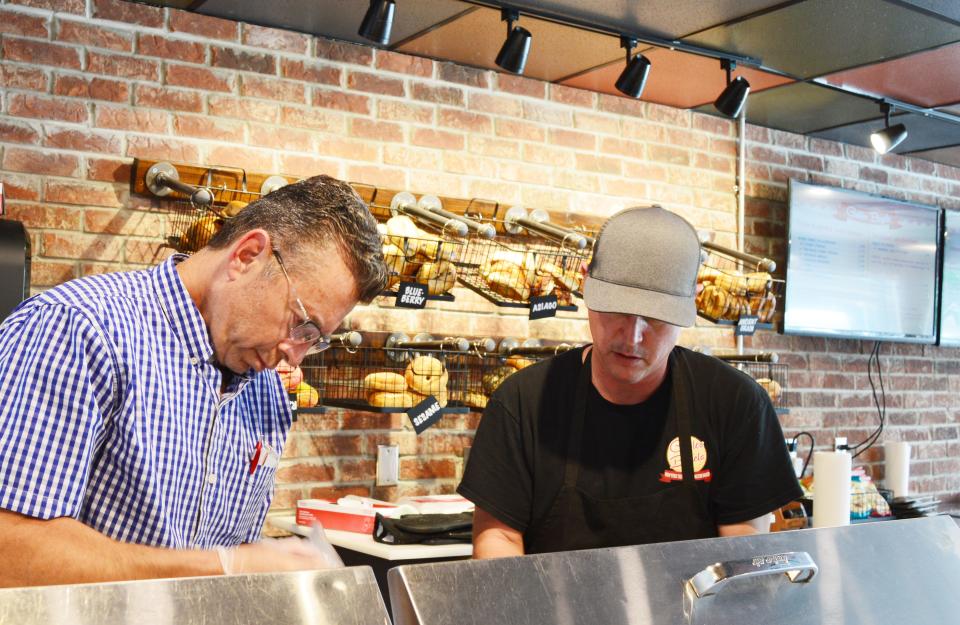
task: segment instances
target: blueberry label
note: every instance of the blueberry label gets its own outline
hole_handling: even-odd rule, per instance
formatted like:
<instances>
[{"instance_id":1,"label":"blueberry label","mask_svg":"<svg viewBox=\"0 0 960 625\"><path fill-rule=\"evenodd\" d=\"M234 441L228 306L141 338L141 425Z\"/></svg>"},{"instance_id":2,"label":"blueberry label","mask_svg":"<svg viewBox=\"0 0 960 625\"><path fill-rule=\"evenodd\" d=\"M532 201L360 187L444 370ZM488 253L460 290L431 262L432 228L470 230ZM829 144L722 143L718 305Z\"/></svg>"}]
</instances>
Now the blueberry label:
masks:
<instances>
[{"instance_id":1,"label":"blueberry label","mask_svg":"<svg viewBox=\"0 0 960 625\"><path fill-rule=\"evenodd\" d=\"M401 282L397 293L395 305L398 307L423 309L427 300L428 288L426 285L414 282Z\"/></svg>"}]
</instances>

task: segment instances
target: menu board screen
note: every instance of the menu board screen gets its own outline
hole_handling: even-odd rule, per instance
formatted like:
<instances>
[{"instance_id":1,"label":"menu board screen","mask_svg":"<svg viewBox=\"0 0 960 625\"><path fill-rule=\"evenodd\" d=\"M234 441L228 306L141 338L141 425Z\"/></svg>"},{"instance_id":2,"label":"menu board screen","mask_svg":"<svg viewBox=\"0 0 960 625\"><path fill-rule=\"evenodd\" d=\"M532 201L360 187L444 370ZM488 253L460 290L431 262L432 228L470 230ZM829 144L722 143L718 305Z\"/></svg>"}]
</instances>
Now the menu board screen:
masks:
<instances>
[{"instance_id":1,"label":"menu board screen","mask_svg":"<svg viewBox=\"0 0 960 625\"><path fill-rule=\"evenodd\" d=\"M932 343L936 340L936 309L938 278L939 209L932 208L835 188L790 182L789 236L784 317L784 332L794 334Z\"/></svg>"},{"instance_id":2,"label":"menu board screen","mask_svg":"<svg viewBox=\"0 0 960 625\"><path fill-rule=\"evenodd\" d=\"M945 230L943 260L943 271L940 333L940 345L960 346L960 213L953 211L945 211Z\"/></svg>"}]
</instances>

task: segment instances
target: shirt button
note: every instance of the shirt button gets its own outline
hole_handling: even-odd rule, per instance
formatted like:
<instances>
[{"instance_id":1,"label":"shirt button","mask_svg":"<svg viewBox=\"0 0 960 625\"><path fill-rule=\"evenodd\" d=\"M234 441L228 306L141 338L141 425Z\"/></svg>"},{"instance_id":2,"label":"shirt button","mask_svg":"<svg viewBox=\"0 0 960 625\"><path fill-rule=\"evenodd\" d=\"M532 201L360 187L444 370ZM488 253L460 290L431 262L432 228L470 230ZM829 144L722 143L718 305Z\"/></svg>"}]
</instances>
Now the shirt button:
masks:
<instances>
[{"instance_id":1,"label":"shirt button","mask_svg":"<svg viewBox=\"0 0 960 625\"><path fill-rule=\"evenodd\" d=\"M217 479L216 474L212 473L207 476L207 482L212 485L217 483Z\"/></svg>"},{"instance_id":2,"label":"shirt button","mask_svg":"<svg viewBox=\"0 0 960 625\"><path fill-rule=\"evenodd\" d=\"M195 357L191 357L190 359L190 363L195 366L199 364L199 359Z\"/></svg>"}]
</instances>

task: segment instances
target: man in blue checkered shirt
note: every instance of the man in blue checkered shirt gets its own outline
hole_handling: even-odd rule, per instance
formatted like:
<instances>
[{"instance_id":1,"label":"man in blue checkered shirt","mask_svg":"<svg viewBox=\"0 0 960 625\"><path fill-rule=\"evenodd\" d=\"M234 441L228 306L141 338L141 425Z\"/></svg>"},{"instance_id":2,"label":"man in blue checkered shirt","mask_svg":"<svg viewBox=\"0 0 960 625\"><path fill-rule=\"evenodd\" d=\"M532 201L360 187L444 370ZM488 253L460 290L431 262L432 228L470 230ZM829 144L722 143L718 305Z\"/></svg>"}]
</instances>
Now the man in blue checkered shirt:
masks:
<instances>
[{"instance_id":1,"label":"man in blue checkered shirt","mask_svg":"<svg viewBox=\"0 0 960 625\"><path fill-rule=\"evenodd\" d=\"M225 572L248 572L312 568L318 561L306 550L280 550L256 543L272 496L275 466L293 417L274 367L283 359L296 366L306 354L329 346L329 336L358 301L370 301L387 283L380 239L368 208L348 185L323 175L281 188L251 204L224 224L206 247L190 257L178 255L147 271L108 274L71 281L26 301L0 327L0 550L6 565L0 569L0 586L65 583L214 574Z\"/></svg>"}]
</instances>

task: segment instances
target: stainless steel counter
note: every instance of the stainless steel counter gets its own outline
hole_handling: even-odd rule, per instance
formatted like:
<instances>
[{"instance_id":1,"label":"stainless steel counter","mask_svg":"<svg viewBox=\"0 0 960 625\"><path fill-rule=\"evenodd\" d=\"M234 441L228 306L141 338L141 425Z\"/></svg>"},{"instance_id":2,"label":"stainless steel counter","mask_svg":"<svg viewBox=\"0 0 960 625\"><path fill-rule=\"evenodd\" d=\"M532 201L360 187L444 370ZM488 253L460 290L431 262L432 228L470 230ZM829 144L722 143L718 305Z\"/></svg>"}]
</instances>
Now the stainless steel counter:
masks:
<instances>
[{"instance_id":1,"label":"stainless steel counter","mask_svg":"<svg viewBox=\"0 0 960 625\"><path fill-rule=\"evenodd\" d=\"M324 571L174 579L100 584L72 585L0 590L0 624L21 625L286 625L389 625L389 619L372 571L368 566Z\"/></svg>"},{"instance_id":2,"label":"stainless steel counter","mask_svg":"<svg viewBox=\"0 0 960 625\"><path fill-rule=\"evenodd\" d=\"M625 625L680 624L741 625L751 623L786 625L919 625L955 622L960 614L960 529L948 516L730 538L721 538L470 562L455 562L396 567L388 575L395 625L525 625L544 624Z\"/></svg>"}]
</instances>

